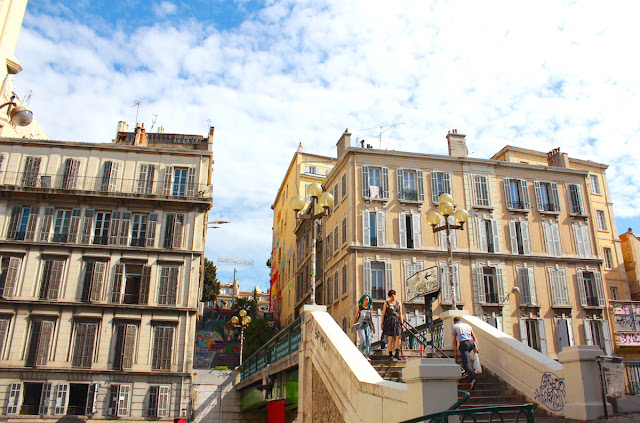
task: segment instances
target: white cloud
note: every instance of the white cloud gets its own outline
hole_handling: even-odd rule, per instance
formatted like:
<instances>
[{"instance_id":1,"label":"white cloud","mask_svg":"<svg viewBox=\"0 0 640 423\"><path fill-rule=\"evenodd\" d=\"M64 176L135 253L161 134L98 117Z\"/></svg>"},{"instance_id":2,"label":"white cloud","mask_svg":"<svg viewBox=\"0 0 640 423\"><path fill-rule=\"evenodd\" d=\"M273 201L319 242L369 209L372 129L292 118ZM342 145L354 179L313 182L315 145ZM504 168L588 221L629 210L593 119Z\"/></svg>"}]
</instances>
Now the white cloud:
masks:
<instances>
[{"instance_id":1,"label":"white cloud","mask_svg":"<svg viewBox=\"0 0 640 423\"><path fill-rule=\"evenodd\" d=\"M527 6L509 1L488 3L407 1L397 4L379 1L271 1L255 18L226 33L192 21L137 28L131 33L116 32L109 36L99 36L90 26L42 15L26 17L17 52L25 71L16 77L16 86L34 90L31 103L41 125L51 138L111 141L117 120L135 121L134 102L141 100L141 120L149 124L154 113L167 131L206 134L209 118L215 127L215 219L222 213L234 223L210 233L207 254L252 258L257 262L247 286L269 279L263 265L270 253L272 217L270 207L297 144L302 142L306 151L335 156L335 143L345 128L376 146L375 133L359 129L404 122L383 135L384 144L400 150L446 154L446 131L455 128L467 135L469 147L476 157L489 157L507 143L546 151L559 146L572 156L609 164L608 177L618 216L640 217L640 177L633 164L640 161L639 143L640 71L627 41L640 38L640 28L633 22L640 5L632 2L610 4L545 1ZM176 13L176 6L164 1L166 12Z\"/></svg>"},{"instance_id":2,"label":"white cloud","mask_svg":"<svg viewBox=\"0 0 640 423\"><path fill-rule=\"evenodd\" d=\"M153 9L155 15L160 18L163 18L167 16L176 14L177 10L177 6L171 2L165 1L159 2L161 3L154 4Z\"/></svg>"}]
</instances>

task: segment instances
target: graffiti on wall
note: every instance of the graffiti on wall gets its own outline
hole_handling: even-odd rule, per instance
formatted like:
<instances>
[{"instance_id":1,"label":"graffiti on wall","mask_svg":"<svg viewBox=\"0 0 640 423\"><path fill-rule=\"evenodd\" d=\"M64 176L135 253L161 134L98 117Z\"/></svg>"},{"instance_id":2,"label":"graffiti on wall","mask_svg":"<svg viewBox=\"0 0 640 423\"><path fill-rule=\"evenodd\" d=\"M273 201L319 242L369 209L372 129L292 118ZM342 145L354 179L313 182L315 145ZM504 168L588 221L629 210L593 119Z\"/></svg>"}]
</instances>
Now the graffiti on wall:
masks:
<instances>
[{"instance_id":1,"label":"graffiti on wall","mask_svg":"<svg viewBox=\"0 0 640 423\"><path fill-rule=\"evenodd\" d=\"M552 411L560 411L564 409L566 398L566 388L563 379L551 372L545 372L542 376L540 386L535 392L536 400L547 408Z\"/></svg>"}]
</instances>

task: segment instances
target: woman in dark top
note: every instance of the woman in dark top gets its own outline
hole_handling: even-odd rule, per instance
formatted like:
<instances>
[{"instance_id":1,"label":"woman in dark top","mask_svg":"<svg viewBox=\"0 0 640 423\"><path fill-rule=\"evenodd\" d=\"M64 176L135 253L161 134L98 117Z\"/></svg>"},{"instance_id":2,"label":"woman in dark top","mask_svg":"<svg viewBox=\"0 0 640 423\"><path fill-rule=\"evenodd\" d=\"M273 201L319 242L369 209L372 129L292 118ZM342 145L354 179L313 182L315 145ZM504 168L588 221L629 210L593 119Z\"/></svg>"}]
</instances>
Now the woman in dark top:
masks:
<instances>
[{"instance_id":1,"label":"woman in dark top","mask_svg":"<svg viewBox=\"0 0 640 423\"><path fill-rule=\"evenodd\" d=\"M392 289L388 293L389 300L384 303L382 315L382 335L388 335L388 346L389 356L391 360L395 359L400 361L400 350L402 327L402 315L400 302L395 299L396 291ZM393 355L393 351L394 339L395 341L395 358Z\"/></svg>"},{"instance_id":2,"label":"woman in dark top","mask_svg":"<svg viewBox=\"0 0 640 423\"><path fill-rule=\"evenodd\" d=\"M372 300L370 296L365 293L358 302L358 307L354 319L354 325L355 325L361 341L360 348L369 362L370 360L371 342L372 334L376 332L373 326L371 312L372 314Z\"/></svg>"}]
</instances>

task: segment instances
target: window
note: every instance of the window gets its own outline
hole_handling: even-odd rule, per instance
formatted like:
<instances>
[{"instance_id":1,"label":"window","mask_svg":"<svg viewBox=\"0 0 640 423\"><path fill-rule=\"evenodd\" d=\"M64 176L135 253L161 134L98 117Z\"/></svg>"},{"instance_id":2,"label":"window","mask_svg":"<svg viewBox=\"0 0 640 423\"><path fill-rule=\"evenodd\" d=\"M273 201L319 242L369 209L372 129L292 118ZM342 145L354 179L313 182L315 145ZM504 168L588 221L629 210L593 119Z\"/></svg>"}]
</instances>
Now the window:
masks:
<instances>
[{"instance_id":1,"label":"window","mask_svg":"<svg viewBox=\"0 0 640 423\"><path fill-rule=\"evenodd\" d=\"M368 246L385 246L385 211L376 211L374 212L365 210L363 213L363 245Z\"/></svg>"},{"instance_id":2,"label":"window","mask_svg":"<svg viewBox=\"0 0 640 423\"><path fill-rule=\"evenodd\" d=\"M7 414L18 414L18 409L20 415L44 415L49 414L49 407L52 383L26 382L21 383L14 383L11 385L7 410ZM22 405L18 407L21 395Z\"/></svg>"},{"instance_id":3,"label":"window","mask_svg":"<svg viewBox=\"0 0 640 423\"><path fill-rule=\"evenodd\" d=\"M546 355L547 351L546 330L545 331L544 319L519 319L521 341L530 347Z\"/></svg>"},{"instance_id":4,"label":"window","mask_svg":"<svg viewBox=\"0 0 640 423\"><path fill-rule=\"evenodd\" d=\"M152 370L171 370L171 362L173 346L173 341L174 327L159 327L157 325L154 329L154 339L152 359Z\"/></svg>"},{"instance_id":5,"label":"window","mask_svg":"<svg viewBox=\"0 0 640 423\"><path fill-rule=\"evenodd\" d=\"M8 226L7 239L16 240L23 240L32 241L34 240L39 211L39 206L13 206L11 215Z\"/></svg>"},{"instance_id":6,"label":"window","mask_svg":"<svg viewBox=\"0 0 640 423\"><path fill-rule=\"evenodd\" d=\"M543 222L543 227L545 238L547 253L552 256L562 256L562 251L558 223L548 222Z\"/></svg>"},{"instance_id":7,"label":"window","mask_svg":"<svg viewBox=\"0 0 640 423\"><path fill-rule=\"evenodd\" d=\"M577 270L578 290L580 298L580 302L583 307L605 307L605 302L602 279L600 273L596 271L593 271Z\"/></svg>"},{"instance_id":8,"label":"window","mask_svg":"<svg viewBox=\"0 0 640 423\"><path fill-rule=\"evenodd\" d=\"M132 228L131 241L130 245L137 247L145 247L147 238L147 230L149 218L149 215L143 214L133 214L132 221Z\"/></svg>"},{"instance_id":9,"label":"window","mask_svg":"<svg viewBox=\"0 0 640 423\"><path fill-rule=\"evenodd\" d=\"M149 387L149 401L147 415L150 417L158 418L169 417L170 386L153 385Z\"/></svg>"},{"instance_id":10,"label":"window","mask_svg":"<svg viewBox=\"0 0 640 423\"><path fill-rule=\"evenodd\" d=\"M570 212L573 214L584 214L584 203L582 197L582 192L581 188L579 184L568 184L568 192L569 196Z\"/></svg>"},{"instance_id":11,"label":"window","mask_svg":"<svg viewBox=\"0 0 640 423\"><path fill-rule=\"evenodd\" d=\"M102 287L106 266L106 262L91 260L87 260L85 263L85 270L83 282L83 287L81 300L85 302L97 302L101 300Z\"/></svg>"},{"instance_id":12,"label":"window","mask_svg":"<svg viewBox=\"0 0 640 423\"><path fill-rule=\"evenodd\" d=\"M163 191L164 195L181 196L193 196L195 188L195 169L193 168L168 166L164 172L164 180Z\"/></svg>"},{"instance_id":13,"label":"window","mask_svg":"<svg viewBox=\"0 0 640 423\"><path fill-rule=\"evenodd\" d=\"M178 267L162 267L161 269L160 282L158 288L158 305L176 305L176 299L178 279Z\"/></svg>"},{"instance_id":14,"label":"window","mask_svg":"<svg viewBox=\"0 0 640 423\"><path fill-rule=\"evenodd\" d=\"M22 382L15 382L10 385L8 398L6 410L6 415L14 415L18 414L19 404L21 398L22 386L23 386Z\"/></svg>"},{"instance_id":15,"label":"window","mask_svg":"<svg viewBox=\"0 0 640 423\"><path fill-rule=\"evenodd\" d=\"M9 324L10 320L5 318L1 318L3 319L0 319L0 359L2 359L3 355L4 347L9 327Z\"/></svg>"},{"instance_id":16,"label":"window","mask_svg":"<svg viewBox=\"0 0 640 423\"><path fill-rule=\"evenodd\" d=\"M556 183L551 183L535 181L534 183L536 196L537 207L539 211L548 212L560 212L561 210L557 185Z\"/></svg>"},{"instance_id":17,"label":"window","mask_svg":"<svg viewBox=\"0 0 640 423\"><path fill-rule=\"evenodd\" d=\"M452 304L452 298L450 270L448 263L441 262L438 266L439 277L441 282L441 289L440 298L442 303L447 304ZM453 270L453 281L455 292L456 303L461 303L462 301L459 272L459 263L452 263L451 269Z\"/></svg>"},{"instance_id":18,"label":"window","mask_svg":"<svg viewBox=\"0 0 640 423\"><path fill-rule=\"evenodd\" d=\"M333 301L333 292L332 277L327 275L326 280L326 292L327 304L331 304Z\"/></svg>"},{"instance_id":19,"label":"window","mask_svg":"<svg viewBox=\"0 0 640 423\"><path fill-rule=\"evenodd\" d=\"M55 208L50 206L45 208L44 217L40 229L39 241L48 242L55 212Z\"/></svg>"},{"instance_id":20,"label":"window","mask_svg":"<svg viewBox=\"0 0 640 423\"><path fill-rule=\"evenodd\" d=\"M607 247L604 247L603 250L604 261L605 269L610 271L613 267L613 262L611 249Z\"/></svg>"},{"instance_id":21,"label":"window","mask_svg":"<svg viewBox=\"0 0 640 423\"><path fill-rule=\"evenodd\" d=\"M345 216L342 220L342 244L346 244L347 240L347 219Z\"/></svg>"},{"instance_id":22,"label":"window","mask_svg":"<svg viewBox=\"0 0 640 423\"><path fill-rule=\"evenodd\" d=\"M481 251L495 253L500 251L498 225L496 220L481 218L477 218L478 234L478 240Z\"/></svg>"},{"instance_id":23,"label":"window","mask_svg":"<svg viewBox=\"0 0 640 423\"><path fill-rule=\"evenodd\" d=\"M58 260L48 259L44 261L39 294L39 299L57 299L58 297L64 261Z\"/></svg>"},{"instance_id":24,"label":"window","mask_svg":"<svg viewBox=\"0 0 640 423\"><path fill-rule=\"evenodd\" d=\"M398 218L399 226L400 248L406 248L417 249L421 248L421 234L420 213L400 213Z\"/></svg>"},{"instance_id":25,"label":"window","mask_svg":"<svg viewBox=\"0 0 640 423\"><path fill-rule=\"evenodd\" d=\"M341 195L342 195L341 199L343 200L346 198L347 194L347 175L348 174L344 173L341 178L341 186L342 184L341 191ZM337 202L337 197L336 200Z\"/></svg>"},{"instance_id":26,"label":"window","mask_svg":"<svg viewBox=\"0 0 640 423\"><path fill-rule=\"evenodd\" d=\"M153 188L154 180L156 172L156 166L151 164L141 164L140 166L138 182L137 193L149 195L153 193Z\"/></svg>"},{"instance_id":27,"label":"window","mask_svg":"<svg viewBox=\"0 0 640 423\"><path fill-rule=\"evenodd\" d=\"M438 235L438 240L440 248L447 250L448 248L447 243L447 239L446 230L442 230L437 233ZM457 230L450 230L449 239L450 244L452 251L457 250ZM457 225L453 216L449 216L448 221L450 225ZM440 218L440 226L444 225L445 221L443 215Z\"/></svg>"},{"instance_id":28,"label":"window","mask_svg":"<svg viewBox=\"0 0 640 423\"><path fill-rule=\"evenodd\" d=\"M527 185L527 181L517 179L505 178L504 181L505 201L508 209L525 210L530 210L530 199Z\"/></svg>"},{"instance_id":29,"label":"window","mask_svg":"<svg viewBox=\"0 0 640 423\"><path fill-rule=\"evenodd\" d=\"M52 242L67 242L69 234L70 228L70 223L72 214L72 210L57 210L56 215L54 227L54 232Z\"/></svg>"},{"instance_id":30,"label":"window","mask_svg":"<svg viewBox=\"0 0 640 423\"><path fill-rule=\"evenodd\" d=\"M342 293L345 294L347 293L347 268L346 264L343 264L342 271ZM1 353L1 348L0 351Z\"/></svg>"},{"instance_id":31,"label":"window","mask_svg":"<svg viewBox=\"0 0 640 423\"><path fill-rule=\"evenodd\" d=\"M69 158L65 160L64 165L61 188L64 189L75 190L77 187L77 182L80 164L81 161Z\"/></svg>"},{"instance_id":32,"label":"window","mask_svg":"<svg viewBox=\"0 0 640 423\"><path fill-rule=\"evenodd\" d=\"M431 174L432 200L433 203L438 203L439 196L443 193L447 193L452 194L451 185L451 174L446 172L442 172L433 171Z\"/></svg>"},{"instance_id":33,"label":"window","mask_svg":"<svg viewBox=\"0 0 640 423\"><path fill-rule=\"evenodd\" d=\"M93 354L95 343L98 324L96 323L77 323L75 330L75 341L72 362L72 366L78 368L90 368L93 360Z\"/></svg>"},{"instance_id":34,"label":"window","mask_svg":"<svg viewBox=\"0 0 640 423\"><path fill-rule=\"evenodd\" d=\"M137 338L137 326L134 324L118 323L115 327L115 345L113 367L114 370L128 370L132 368L134 357L136 340Z\"/></svg>"},{"instance_id":35,"label":"window","mask_svg":"<svg viewBox=\"0 0 640 423\"><path fill-rule=\"evenodd\" d=\"M107 415L117 417L127 417L130 413L131 389L131 385L111 384L108 397L108 408Z\"/></svg>"},{"instance_id":36,"label":"window","mask_svg":"<svg viewBox=\"0 0 640 423\"><path fill-rule=\"evenodd\" d=\"M185 221L185 214L180 214L170 213L166 215L165 231L163 247L169 249L178 249L182 247L183 229Z\"/></svg>"},{"instance_id":37,"label":"window","mask_svg":"<svg viewBox=\"0 0 640 423\"><path fill-rule=\"evenodd\" d=\"M364 293L370 295L375 300L386 300L386 293L392 285L392 264L389 262L378 262L365 260L364 265L364 279L363 283L364 287Z\"/></svg>"},{"instance_id":38,"label":"window","mask_svg":"<svg viewBox=\"0 0 640 423\"><path fill-rule=\"evenodd\" d=\"M528 221L509 221L509 225L511 246L511 250L512 254L519 254L523 255L532 253L531 252Z\"/></svg>"},{"instance_id":39,"label":"window","mask_svg":"<svg viewBox=\"0 0 640 423\"><path fill-rule=\"evenodd\" d=\"M580 257L592 257L592 252L589 234L588 226L584 225L574 224L573 227L574 235L576 246L576 251Z\"/></svg>"},{"instance_id":40,"label":"window","mask_svg":"<svg viewBox=\"0 0 640 423\"><path fill-rule=\"evenodd\" d=\"M598 230L602 231L606 231L607 229L605 215L604 211L600 210L596 210L596 214L598 227Z\"/></svg>"},{"instance_id":41,"label":"window","mask_svg":"<svg viewBox=\"0 0 640 423\"><path fill-rule=\"evenodd\" d=\"M587 345L597 345L604 351L606 355L611 355L612 351L613 353L611 338L608 321L604 320L596 320L584 319L584 328Z\"/></svg>"},{"instance_id":42,"label":"window","mask_svg":"<svg viewBox=\"0 0 640 423\"><path fill-rule=\"evenodd\" d=\"M48 360L50 344L54 326L54 322L43 320L33 320L31 324L31 332L29 340L28 350L26 360L26 366L30 367L43 366L47 364Z\"/></svg>"},{"instance_id":43,"label":"window","mask_svg":"<svg viewBox=\"0 0 640 423\"><path fill-rule=\"evenodd\" d=\"M567 284L566 277L566 272L564 268L559 268L549 267L548 270L552 296L552 302L553 306L569 306L569 297Z\"/></svg>"},{"instance_id":44,"label":"window","mask_svg":"<svg viewBox=\"0 0 640 423\"><path fill-rule=\"evenodd\" d=\"M107 192L115 192L118 178L119 166L119 162L107 161L103 165L103 171L100 186L100 191Z\"/></svg>"},{"instance_id":45,"label":"window","mask_svg":"<svg viewBox=\"0 0 640 423\"><path fill-rule=\"evenodd\" d=\"M0 297L5 298L12 298L15 294L15 289L17 285L21 262L22 259L18 257L2 257L0 263ZM0 355L1 353L1 347L0 349Z\"/></svg>"},{"instance_id":46,"label":"window","mask_svg":"<svg viewBox=\"0 0 640 423\"><path fill-rule=\"evenodd\" d=\"M502 317L493 315L494 316L488 316L486 317L486 321L488 324L501 331L503 330L502 323Z\"/></svg>"},{"instance_id":47,"label":"window","mask_svg":"<svg viewBox=\"0 0 640 423\"><path fill-rule=\"evenodd\" d=\"M119 263L115 267L114 276L111 294L111 303L134 304L147 304L148 302L150 280L151 266L146 265L126 264Z\"/></svg>"},{"instance_id":48,"label":"window","mask_svg":"<svg viewBox=\"0 0 640 423\"><path fill-rule=\"evenodd\" d=\"M317 166L307 165L305 171L306 169L306 173L311 174L317 174Z\"/></svg>"},{"instance_id":49,"label":"window","mask_svg":"<svg viewBox=\"0 0 640 423\"><path fill-rule=\"evenodd\" d=\"M97 413L97 397L99 389L99 384L75 383L70 383L68 386L68 402L66 405L66 412L63 414L74 415L89 415ZM61 400L61 409L63 409L64 404Z\"/></svg>"},{"instance_id":50,"label":"window","mask_svg":"<svg viewBox=\"0 0 640 423\"><path fill-rule=\"evenodd\" d=\"M334 298L336 302L339 298L340 294L340 286L339 273L336 267L333 278L334 282Z\"/></svg>"},{"instance_id":51,"label":"window","mask_svg":"<svg viewBox=\"0 0 640 423\"><path fill-rule=\"evenodd\" d=\"M96 214L94 230L94 239L93 243L101 245L108 245L109 241L109 229L111 221L111 212L98 212Z\"/></svg>"},{"instance_id":52,"label":"window","mask_svg":"<svg viewBox=\"0 0 640 423\"><path fill-rule=\"evenodd\" d=\"M187 168L174 168L173 186L172 191L172 195L177 196L185 196L186 192L187 180Z\"/></svg>"},{"instance_id":53,"label":"window","mask_svg":"<svg viewBox=\"0 0 640 423\"><path fill-rule=\"evenodd\" d=\"M389 175L388 168L384 167L371 167L364 165L366 166L362 166L362 194L365 199L389 199Z\"/></svg>"},{"instance_id":54,"label":"window","mask_svg":"<svg viewBox=\"0 0 640 423\"><path fill-rule=\"evenodd\" d=\"M609 287L610 293L610 300L614 300L614 301L619 299L618 289L619 288L615 286L611 286ZM0 335L1 337L1 333L0 331ZM0 350L1 352L1 347ZM0 341L1 343L1 339Z\"/></svg>"},{"instance_id":55,"label":"window","mask_svg":"<svg viewBox=\"0 0 640 423\"><path fill-rule=\"evenodd\" d=\"M340 202L337 200L340 198L339 195L339 185L340 184L336 183L333 188L332 194L334 198L334 204L333 209L337 208Z\"/></svg>"},{"instance_id":56,"label":"window","mask_svg":"<svg viewBox=\"0 0 640 423\"><path fill-rule=\"evenodd\" d=\"M418 171L405 169L397 169L398 193L398 199L406 201L415 201L424 202L424 191L423 172L419 170Z\"/></svg>"},{"instance_id":57,"label":"window","mask_svg":"<svg viewBox=\"0 0 640 423\"><path fill-rule=\"evenodd\" d=\"M478 206L489 206L490 202L488 188L487 177L483 175L476 175L473 177L474 183L474 188L475 204Z\"/></svg>"},{"instance_id":58,"label":"window","mask_svg":"<svg viewBox=\"0 0 640 423\"><path fill-rule=\"evenodd\" d=\"M113 211L111 217L111 221L108 240L108 245L127 245L129 235L132 213L130 212Z\"/></svg>"},{"instance_id":59,"label":"window","mask_svg":"<svg viewBox=\"0 0 640 423\"><path fill-rule=\"evenodd\" d=\"M475 268L476 285L478 293L479 302L485 304L498 304L504 302L504 286L503 269L500 267L487 266L480 264Z\"/></svg>"},{"instance_id":60,"label":"window","mask_svg":"<svg viewBox=\"0 0 640 423\"><path fill-rule=\"evenodd\" d=\"M334 253L338 252L339 248L340 241L339 236L339 228L337 225L334 229L333 234L333 251Z\"/></svg>"},{"instance_id":61,"label":"window","mask_svg":"<svg viewBox=\"0 0 640 423\"><path fill-rule=\"evenodd\" d=\"M591 192L594 194L600 195L601 193L599 185L598 176L596 175L590 175L591 188Z\"/></svg>"},{"instance_id":62,"label":"window","mask_svg":"<svg viewBox=\"0 0 640 423\"><path fill-rule=\"evenodd\" d=\"M556 330L558 346L559 353L564 347L573 346L574 344L572 324L572 319L563 317L556 320Z\"/></svg>"},{"instance_id":63,"label":"window","mask_svg":"<svg viewBox=\"0 0 640 423\"><path fill-rule=\"evenodd\" d=\"M325 248L327 260L332 255L333 251L332 252L333 244L332 238L334 234L330 231L325 239L325 242L326 248Z\"/></svg>"},{"instance_id":64,"label":"window","mask_svg":"<svg viewBox=\"0 0 640 423\"><path fill-rule=\"evenodd\" d=\"M22 187L34 187L38 186L38 177L42 158L36 157L28 156L25 161L25 165L23 170L22 181Z\"/></svg>"},{"instance_id":65,"label":"window","mask_svg":"<svg viewBox=\"0 0 640 423\"><path fill-rule=\"evenodd\" d=\"M517 270L518 285L520 289L520 304L525 305L533 305L537 304L536 299L536 292L534 276L534 267L519 267Z\"/></svg>"}]
</instances>

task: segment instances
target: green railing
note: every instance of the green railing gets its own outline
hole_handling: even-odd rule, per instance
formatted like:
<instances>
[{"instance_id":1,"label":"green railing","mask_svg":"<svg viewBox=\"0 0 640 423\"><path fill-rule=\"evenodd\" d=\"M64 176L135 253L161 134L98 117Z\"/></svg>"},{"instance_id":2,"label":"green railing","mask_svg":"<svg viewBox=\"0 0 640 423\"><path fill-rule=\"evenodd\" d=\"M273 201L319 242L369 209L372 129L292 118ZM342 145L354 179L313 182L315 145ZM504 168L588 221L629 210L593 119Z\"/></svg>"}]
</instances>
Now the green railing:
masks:
<instances>
[{"instance_id":1,"label":"green railing","mask_svg":"<svg viewBox=\"0 0 640 423\"><path fill-rule=\"evenodd\" d=\"M241 380L250 376L267 367L269 364L277 362L293 353L297 353L301 340L301 317L298 317L296 320L273 337L269 341L243 362L241 369Z\"/></svg>"},{"instance_id":2,"label":"green railing","mask_svg":"<svg viewBox=\"0 0 640 423\"><path fill-rule=\"evenodd\" d=\"M404 421L400 423L417 423L421 422L438 423L447 423L449 416L458 416L460 423L469 422L477 422L479 418L483 421L496 422L504 422L506 418L510 421L522 422L535 423L533 412L533 405L529 404L479 407L473 407L461 409L457 408L444 411Z\"/></svg>"}]
</instances>

